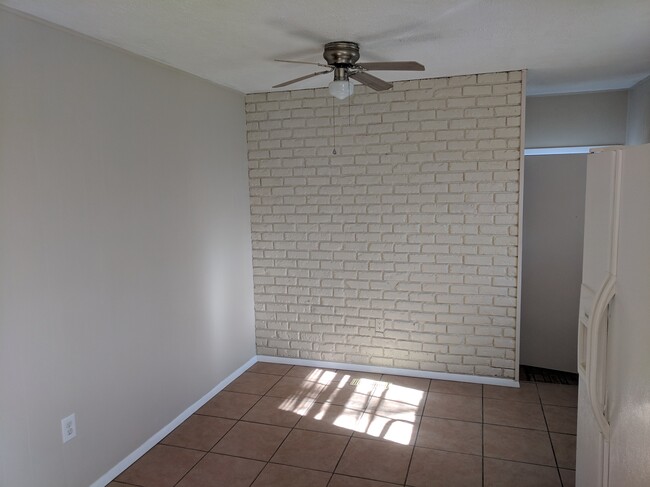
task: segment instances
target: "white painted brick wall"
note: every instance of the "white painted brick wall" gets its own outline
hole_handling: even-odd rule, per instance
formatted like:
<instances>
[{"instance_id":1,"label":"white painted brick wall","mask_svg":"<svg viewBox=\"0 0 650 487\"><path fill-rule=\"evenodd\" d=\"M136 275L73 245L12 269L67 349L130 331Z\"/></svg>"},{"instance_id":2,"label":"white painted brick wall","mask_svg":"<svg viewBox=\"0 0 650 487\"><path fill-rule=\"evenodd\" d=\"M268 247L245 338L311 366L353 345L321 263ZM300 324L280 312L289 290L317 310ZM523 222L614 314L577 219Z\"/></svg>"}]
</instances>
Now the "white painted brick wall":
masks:
<instances>
[{"instance_id":1,"label":"white painted brick wall","mask_svg":"<svg viewBox=\"0 0 650 487\"><path fill-rule=\"evenodd\" d=\"M517 266L519 163L522 81L521 71L398 82L392 90L378 93L357 85L351 104L333 99L325 89L250 94L246 97L256 314L257 346L259 354L512 378L514 374ZM384 321L385 331L377 332L376 320Z\"/></svg>"}]
</instances>

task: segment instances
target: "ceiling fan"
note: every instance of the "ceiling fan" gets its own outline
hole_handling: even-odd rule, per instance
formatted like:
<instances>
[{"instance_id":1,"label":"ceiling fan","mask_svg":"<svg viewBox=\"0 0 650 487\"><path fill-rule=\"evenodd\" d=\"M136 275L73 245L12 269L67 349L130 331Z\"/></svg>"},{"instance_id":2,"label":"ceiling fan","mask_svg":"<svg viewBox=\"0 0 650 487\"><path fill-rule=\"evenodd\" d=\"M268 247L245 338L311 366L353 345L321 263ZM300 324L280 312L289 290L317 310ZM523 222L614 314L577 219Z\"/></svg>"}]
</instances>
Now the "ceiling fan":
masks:
<instances>
[{"instance_id":1,"label":"ceiling fan","mask_svg":"<svg viewBox=\"0 0 650 487\"><path fill-rule=\"evenodd\" d=\"M353 79L377 91L383 91L391 88L392 84L370 74L366 71L378 70L422 71L426 68L420 63L413 61L381 62L375 62L356 64L360 56L358 43L346 41L336 41L325 44L323 56L327 64L302 61L296 61L276 59L276 61L283 62L314 65L326 68L325 70L317 72L281 83L272 87L279 88L317 76L334 72L334 79L329 85L330 94L339 99L344 99L353 94L353 86L348 79Z\"/></svg>"}]
</instances>

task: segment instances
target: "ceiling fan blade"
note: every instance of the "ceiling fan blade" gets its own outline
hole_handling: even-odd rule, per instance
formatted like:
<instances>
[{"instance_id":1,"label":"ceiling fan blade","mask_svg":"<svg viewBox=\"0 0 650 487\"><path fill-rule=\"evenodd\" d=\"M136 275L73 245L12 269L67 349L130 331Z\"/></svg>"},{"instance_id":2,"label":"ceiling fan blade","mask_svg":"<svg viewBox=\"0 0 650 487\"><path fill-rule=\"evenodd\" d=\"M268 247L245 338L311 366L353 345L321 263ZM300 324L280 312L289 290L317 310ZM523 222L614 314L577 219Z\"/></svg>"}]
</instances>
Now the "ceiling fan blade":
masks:
<instances>
[{"instance_id":1,"label":"ceiling fan blade","mask_svg":"<svg viewBox=\"0 0 650 487\"><path fill-rule=\"evenodd\" d=\"M389 83L365 72L358 72L353 74L349 74L349 77L377 91L383 91L392 88L392 83Z\"/></svg>"},{"instance_id":2,"label":"ceiling fan blade","mask_svg":"<svg viewBox=\"0 0 650 487\"><path fill-rule=\"evenodd\" d=\"M413 61L399 61L395 62L374 62L357 64L356 66L366 70L393 70L416 71L424 71L425 67L421 64L417 62Z\"/></svg>"},{"instance_id":3,"label":"ceiling fan blade","mask_svg":"<svg viewBox=\"0 0 650 487\"><path fill-rule=\"evenodd\" d=\"M320 75L329 73L333 70L330 69L314 73L294 79L290 80L274 86L271 88L278 88L282 87L301 81Z\"/></svg>"},{"instance_id":4,"label":"ceiling fan blade","mask_svg":"<svg viewBox=\"0 0 650 487\"><path fill-rule=\"evenodd\" d=\"M324 67L329 67L329 65L320 63L308 62L304 61L286 60L279 59L275 59L274 61L279 62L302 64L314 65Z\"/></svg>"}]
</instances>

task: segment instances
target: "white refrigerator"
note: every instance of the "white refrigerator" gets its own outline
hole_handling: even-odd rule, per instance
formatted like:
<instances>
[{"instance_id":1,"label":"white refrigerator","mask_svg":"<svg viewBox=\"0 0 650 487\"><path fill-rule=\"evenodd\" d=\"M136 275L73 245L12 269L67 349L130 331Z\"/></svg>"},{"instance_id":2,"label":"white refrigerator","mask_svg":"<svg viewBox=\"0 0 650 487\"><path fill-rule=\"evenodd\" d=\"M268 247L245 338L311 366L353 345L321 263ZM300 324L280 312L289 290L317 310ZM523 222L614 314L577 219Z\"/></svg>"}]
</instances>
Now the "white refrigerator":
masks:
<instances>
[{"instance_id":1,"label":"white refrigerator","mask_svg":"<svg viewBox=\"0 0 650 487\"><path fill-rule=\"evenodd\" d=\"M577 487L650 487L650 145L597 149L588 156L584 234L583 279L581 290L578 347L579 388L576 481Z\"/></svg>"}]
</instances>

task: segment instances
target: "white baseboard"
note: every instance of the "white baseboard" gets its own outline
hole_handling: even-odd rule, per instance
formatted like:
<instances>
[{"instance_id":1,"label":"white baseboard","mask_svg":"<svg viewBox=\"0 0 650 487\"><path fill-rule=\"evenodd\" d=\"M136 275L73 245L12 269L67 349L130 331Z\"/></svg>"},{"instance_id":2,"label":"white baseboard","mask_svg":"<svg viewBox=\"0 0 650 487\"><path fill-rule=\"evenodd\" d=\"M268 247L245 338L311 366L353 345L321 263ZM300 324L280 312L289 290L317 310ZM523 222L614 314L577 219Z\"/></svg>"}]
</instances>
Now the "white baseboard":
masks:
<instances>
[{"instance_id":1,"label":"white baseboard","mask_svg":"<svg viewBox=\"0 0 650 487\"><path fill-rule=\"evenodd\" d=\"M89 486L91 487L104 487L125 470L178 426L236 378L258 361L257 356L254 356L218 384L201 398L189 407L130 454L98 479Z\"/></svg>"},{"instance_id":2,"label":"white baseboard","mask_svg":"<svg viewBox=\"0 0 650 487\"><path fill-rule=\"evenodd\" d=\"M385 374L399 375L432 379L453 381L519 388L519 382L513 379L498 378L470 375L437 372L387 367L367 365L350 364L346 363L311 360L285 357L269 356L257 355L257 361L294 365L356 371Z\"/></svg>"}]
</instances>

